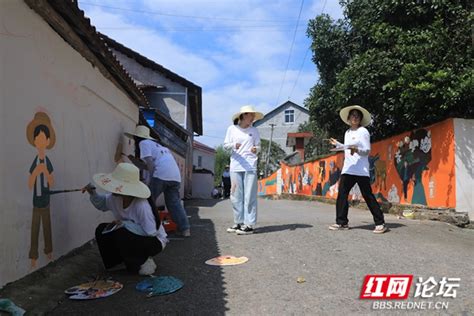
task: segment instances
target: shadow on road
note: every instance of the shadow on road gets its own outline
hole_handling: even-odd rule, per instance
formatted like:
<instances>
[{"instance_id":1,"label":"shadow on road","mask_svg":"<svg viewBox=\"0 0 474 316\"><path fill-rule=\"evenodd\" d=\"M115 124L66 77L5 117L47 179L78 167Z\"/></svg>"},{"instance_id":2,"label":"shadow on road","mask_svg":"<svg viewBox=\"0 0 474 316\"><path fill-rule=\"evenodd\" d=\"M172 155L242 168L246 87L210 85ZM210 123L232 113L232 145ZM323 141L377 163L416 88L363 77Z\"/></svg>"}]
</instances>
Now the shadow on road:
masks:
<instances>
[{"instance_id":1,"label":"shadow on road","mask_svg":"<svg viewBox=\"0 0 474 316\"><path fill-rule=\"evenodd\" d=\"M217 243L215 227L211 220L199 218L199 207L186 207L192 228L192 237L179 240L172 240L167 246L163 252L153 257L158 267L155 276L173 276L184 282L184 287L180 290L169 295L147 298L145 293L138 292L135 288L136 284L147 277L129 274L124 270L113 272L108 272L104 270L95 242L91 242L22 279L7 285L0 293L4 297L8 297L30 314L67 315L110 315L115 314L126 315L165 314L179 315L184 314L223 315L227 312L222 271L220 267L206 265L204 261L220 255ZM98 275L105 278L110 278L123 284L123 289L117 293L107 298L85 301L72 301L64 294L64 290L72 286L93 280Z\"/></svg>"},{"instance_id":2,"label":"shadow on road","mask_svg":"<svg viewBox=\"0 0 474 316\"><path fill-rule=\"evenodd\" d=\"M262 227L258 227L255 231L256 234L276 232L279 231L289 230L293 230L306 228L310 228L314 227L312 225L304 224L286 224L284 225L266 226Z\"/></svg>"},{"instance_id":3,"label":"shadow on road","mask_svg":"<svg viewBox=\"0 0 474 316\"><path fill-rule=\"evenodd\" d=\"M349 228L353 229L372 230L374 230L374 224L370 224L368 225L352 226ZM387 223L385 224L388 229L389 230L398 228L406 226L407 225L396 223Z\"/></svg>"}]
</instances>

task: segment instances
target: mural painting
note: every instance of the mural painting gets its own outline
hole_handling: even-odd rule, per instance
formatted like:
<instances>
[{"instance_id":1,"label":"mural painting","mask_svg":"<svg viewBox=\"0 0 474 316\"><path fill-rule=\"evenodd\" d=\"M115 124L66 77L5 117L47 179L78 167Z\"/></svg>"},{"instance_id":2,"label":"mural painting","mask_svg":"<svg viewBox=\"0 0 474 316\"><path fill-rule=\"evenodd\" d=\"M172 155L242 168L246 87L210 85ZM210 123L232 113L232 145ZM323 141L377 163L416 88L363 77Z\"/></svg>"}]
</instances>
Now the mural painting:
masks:
<instances>
[{"instance_id":1,"label":"mural painting","mask_svg":"<svg viewBox=\"0 0 474 316\"><path fill-rule=\"evenodd\" d=\"M452 118L431 126L404 133L372 144L371 153L369 158L370 180L374 194L379 201L400 204L414 204L438 207L455 207L454 140L454 127ZM338 191L338 183L344 158L341 152L328 157L296 166L281 165L281 192L285 193L321 196L336 199ZM360 189L355 186L351 192L351 200L361 199ZM443 190L435 189L440 185L447 189ZM266 179L261 179L262 183L265 184ZM269 190L268 183L264 189Z\"/></svg>"},{"instance_id":2,"label":"mural painting","mask_svg":"<svg viewBox=\"0 0 474 316\"><path fill-rule=\"evenodd\" d=\"M44 244L44 252L50 262L53 258L53 251L50 212L50 195L49 190L54 184L53 167L49 158L47 157L46 152L54 147L56 139L55 132L48 115L43 112L36 112L33 119L27 126L26 131L27 140L36 150L36 154L29 170L28 185L29 190L33 192L33 204L31 234L31 241L29 255L31 262L31 268L36 268L39 255L38 250L38 244L40 225L42 225Z\"/></svg>"},{"instance_id":3,"label":"mural painting","mask_svg":"<svg viewBox=\"0 0 474 316\"><path fill-rule=\"evenodd\" d=\"M431 160L431 132L425 129L421 129L413 132L397 144L398 149L395 154L394 161L397 171L403 185L403 197L405 202L411 201L411 204L420 204L425 205L427 204L424 186L423 187L422 176L424 171L428 170L428 165ZM407 192L409 183L413 183L413 193L410 201Z\"/></svg>"}]
</instances>

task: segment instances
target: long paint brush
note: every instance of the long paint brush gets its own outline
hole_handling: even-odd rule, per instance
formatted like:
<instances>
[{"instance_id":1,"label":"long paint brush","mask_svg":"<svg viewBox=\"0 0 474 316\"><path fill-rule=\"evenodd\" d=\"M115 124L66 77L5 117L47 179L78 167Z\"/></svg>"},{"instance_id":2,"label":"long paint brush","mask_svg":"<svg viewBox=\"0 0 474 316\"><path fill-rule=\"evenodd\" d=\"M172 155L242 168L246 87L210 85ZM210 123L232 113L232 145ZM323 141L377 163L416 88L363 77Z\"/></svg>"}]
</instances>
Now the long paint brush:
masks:
<instances>
[{"instance_id":1,"label":"long paint brush","mask_svg":"<svg viewBox=\"0 0 474 316\"><path fill-rule=\"evenodd\" d=\"M65 193L74 192L82 191L83 189L81 188L79 189L75 189L59 190L47 190L47 192L46 193L50 195L61 193ZM95 188L96 187L92 188L95 189Z\"/></svg>"}]
</instances>

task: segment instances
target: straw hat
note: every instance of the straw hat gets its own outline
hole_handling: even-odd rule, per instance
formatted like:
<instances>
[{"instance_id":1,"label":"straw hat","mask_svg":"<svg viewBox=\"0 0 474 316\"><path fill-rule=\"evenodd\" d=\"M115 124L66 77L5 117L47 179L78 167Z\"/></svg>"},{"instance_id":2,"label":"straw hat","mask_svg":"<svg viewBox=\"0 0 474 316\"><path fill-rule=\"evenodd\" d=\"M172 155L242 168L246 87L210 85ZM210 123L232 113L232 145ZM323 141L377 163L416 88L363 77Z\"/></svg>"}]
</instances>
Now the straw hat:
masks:
<instances>
[{"instance_id":1,"label":"straw hat","mask_svg":"<svg viewBox=\"0 0 474 316\"><path fill-rule=\"evenodd\" d=\"M148 198L151 194L150 190L144 183L140 181L139 169L130 163L119 163L113 172L109 174L100 173L93 176L94 182L101 188L109 192L124 195L132 196L140 198Z\"/></svg>"},{"instance_id":2,"label":"straw hat","mask_svg":"<svg viewBox=\"0 0 474 316\"><path fill-rule=\"evenodd\" d=\"M264 116L264 114L260 112L258 112L252 107L254 106L246 105L241 107L239 112L235 113L232 117L232 121L240 117L241 114L246 113L255 113L255 116L254 121L256 121L262 119Z\"/></svg>"},{"instance_id":3,"label":"straw hat","mask_svg":"<svg viewBox=\"0 0 474 316\"><path fill-rule=\"evenodd\" d=\"M371 120L371 114L364 108L358 105L350 105L352 106L343 107L345 108L341 109L339 113L341 118L346 124L350 126L351 124L349 120L348 121L348 116L351 110L355 109L360 111L363 115L363 117L360 124L365 127L366 126L370 124Z\"/></svg>"},{"instance_id":4,"label":"straw hat","mask_svg":"<svg viewBox=\"0 0 474 316\"><path fill-rule=\"evenodd\" d=\"M123 133L127 136L131 138L132 138L135 136L140 138L154 140L156 141L156 139L151 137L150 135L150 131L148 127L141 125L137 125L134 133Z\"/></svg>"},{"instance_id":5,"label":"straw hat","mask_svg":"<svg viewBox=\"0 0 474 316\"><path fill-rule=\"evenodd\" d=\"M32 121L27 125L26 134L28 142L33 146L35 146L34 141L34 131L38 126L42 125L46 126L49 130L50 135L49 136L49 145L45 148L49 149L53 148L55 144L56 138L54 128L53 128L49 117L46 113L42 112L37 112L34 117Z\"/></svg>"}]
</instances>

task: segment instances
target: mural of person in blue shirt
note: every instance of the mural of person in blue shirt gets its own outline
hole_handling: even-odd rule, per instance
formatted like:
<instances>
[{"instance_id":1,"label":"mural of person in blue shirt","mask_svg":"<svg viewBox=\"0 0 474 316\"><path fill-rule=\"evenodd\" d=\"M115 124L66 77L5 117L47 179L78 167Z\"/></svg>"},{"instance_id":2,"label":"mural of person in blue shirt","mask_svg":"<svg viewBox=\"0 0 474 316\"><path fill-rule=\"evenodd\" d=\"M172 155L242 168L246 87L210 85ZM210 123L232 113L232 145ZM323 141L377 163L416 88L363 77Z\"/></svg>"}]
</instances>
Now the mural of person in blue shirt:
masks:
<instances>
[{"instance_id":1,"label":"mural of person in blue shirt","mask_svg":"<svg viewBox=\"0 0 474 316\"><path fill-rule=\"evenodd\" d=\"M29 171L28 186L30 190L33 190L33 206L31 236L31 244L29 253L29 257L31 261L31 268L36 268L39 255L38 250L38 241L40 225L42 224L44 241L44 252L49 260L53 260L53 255L50 212L50 198L49 189L54 185L53 167L51 162L46 155L46 150L53 148L56 138L50 119L46 113L42 112L37 112L32 120L28 125L26 131L27 139L30 144L36 148L37 154L33 161Z\"/></svg>"}]
</instances>

